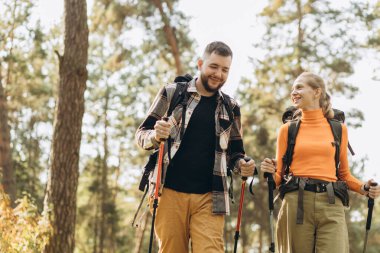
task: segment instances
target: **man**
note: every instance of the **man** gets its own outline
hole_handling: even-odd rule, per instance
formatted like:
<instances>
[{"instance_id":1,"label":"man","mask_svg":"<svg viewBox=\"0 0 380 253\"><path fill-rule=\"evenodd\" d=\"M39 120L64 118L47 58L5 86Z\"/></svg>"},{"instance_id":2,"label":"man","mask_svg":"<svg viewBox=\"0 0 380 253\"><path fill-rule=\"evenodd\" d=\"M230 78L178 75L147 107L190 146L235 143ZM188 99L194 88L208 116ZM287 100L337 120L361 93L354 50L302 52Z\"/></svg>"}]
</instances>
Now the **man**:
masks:
<instances>
[{"instance_id":1,"label":"man","mask_svg":"<svg viewBox=\"0 0 380 253\"><path fill-rule=\"evenodd\" d=\"M159 240L160 252L174 253L187 253L190 239L193 252L198 253L224 253L223 240L224 215L229 213L229 207L227 173L228 168L245 177L253 175L255 164L253 160L247 162L243 159L245 155L241 133L240 109L237 103L220 90L226 81L228 76L232 60L232 51L225 43L216 41L207 45L202 58L198 60L198 68L200 75L189 82L187 90L188 98L182 139L181 134L182 106L177 106L167 122L162 119L166 114L177 84L170 84L160 90L149 112L148 116L136 132L136 139L139 145L145 149L158 148L160 140L172 138L173 142L170 151L171 162L166 151L163 168L162 190L155 223L155 231ZM155 182L155 173L151 181ZM228 109L233 112L229 114Z\"/></svg>"}]
</instances>

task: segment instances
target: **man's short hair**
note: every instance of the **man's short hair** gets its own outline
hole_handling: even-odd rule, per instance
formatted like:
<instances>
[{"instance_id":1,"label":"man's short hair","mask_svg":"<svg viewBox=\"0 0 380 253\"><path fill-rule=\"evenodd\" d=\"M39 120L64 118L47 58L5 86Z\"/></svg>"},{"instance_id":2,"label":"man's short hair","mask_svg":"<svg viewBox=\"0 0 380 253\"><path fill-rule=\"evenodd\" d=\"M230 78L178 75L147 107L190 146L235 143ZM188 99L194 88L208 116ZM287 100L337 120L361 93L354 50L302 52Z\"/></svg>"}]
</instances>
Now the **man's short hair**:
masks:
<instances>
[{"instance_id":1,"label":"man's short hair","mask_svg":"<svg viewBox=\"0 0 380 253\"><path fill-rule=\"evenodd\" d=\"M226 57L231 55L231 59L233 55L232 51L229 46L224 43L224 42L219 41L216 41L209 43L206 47L204 51L203 58L212 54L213 53L217 54L218 55Z\"/></svg>"}]
</instances>

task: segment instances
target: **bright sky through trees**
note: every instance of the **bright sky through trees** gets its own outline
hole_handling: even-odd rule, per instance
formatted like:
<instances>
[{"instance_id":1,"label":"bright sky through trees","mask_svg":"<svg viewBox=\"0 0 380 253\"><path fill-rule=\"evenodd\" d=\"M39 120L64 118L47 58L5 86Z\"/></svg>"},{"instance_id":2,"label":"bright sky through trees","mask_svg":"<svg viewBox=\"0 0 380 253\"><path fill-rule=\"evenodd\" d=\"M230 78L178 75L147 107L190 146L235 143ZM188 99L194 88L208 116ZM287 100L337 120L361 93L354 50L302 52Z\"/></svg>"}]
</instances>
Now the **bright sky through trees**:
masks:
<instances>
[{"instance_id":1,"label":"bright sky through trees","mask_svg":"<svg viewBox=\"0 0 380 253\"><path fill-rule=\"evenodd\" d=\"M234 53L234 57L229 79L226 84L224 90L228 93L233 94L237 88L240 78L244 76L248 78L252 76L252 66L249 62L249 57L263 57L262 53L253 47L253 43L259 42L264 29L255 16L266 5L266 1L259 1L241 0L237 2L228 0L181 0L179 8L191 17L190 24L191 35L197 42L197 53L200 55L204 45L213 40L221 40L230 45ZM364 114L365 118L362 128L358 129L349 128L349 139L357 155L352 159L357 160L368 155L367 165L364 180L374 177L380 182L380 157L377 153L378 149L377 144L380 140L380 134L378 124L380 124L379 112L380 104L380 82L373 80L373 67L379 66L379 62L374 58L373 54L367 53L355 67L355 74L348 80L360 89L359 94L352 100L333 96L333 106L348 112L350 108L360 109ZM63 1L40 0L35 14L41 19L43 26L50 26L59 22L63 13ZM92 1L88 0L88 12L91 12Z\"/></svg>"}]
</instances>

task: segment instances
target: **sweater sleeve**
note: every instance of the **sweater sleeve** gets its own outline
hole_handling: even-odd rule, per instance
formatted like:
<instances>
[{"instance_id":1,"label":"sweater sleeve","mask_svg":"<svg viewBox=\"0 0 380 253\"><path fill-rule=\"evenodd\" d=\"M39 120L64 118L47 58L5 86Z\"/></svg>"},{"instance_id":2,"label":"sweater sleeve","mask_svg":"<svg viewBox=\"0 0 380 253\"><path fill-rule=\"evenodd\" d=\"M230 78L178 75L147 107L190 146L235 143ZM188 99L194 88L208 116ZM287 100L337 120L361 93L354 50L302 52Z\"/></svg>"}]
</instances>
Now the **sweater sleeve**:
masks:
<instances>
[{"instance_id":1,"label":"sweater sleeve","mask_svg":"<svg viewBox=\"0 0 380 253\"><path fill-rule=\"evenodd\" d=\"M286 151L287 147L288 132L289 124L287 123L288 124L283 124L280 128L277 139L276 157L277 163L277 171L275 177L275 181L277 186L279 186L282 180L281 176L283 168L283 161L282 159Z\"/></svg>"},{"instance_id":2,"label":"sweater sleeve","mask_svg":"<svg viewBox=\"0 0 380 253\"><path fill-rule=\"evenodd\" d=\"M348 161L348 133L347 128L343 123L342 126L342 137L340 151L340 161L339 176L340 180L346 181L347 184L350 190L360 193L360 188L363 183L358 179L351 174L350 171Z\"/></svg>"}]
</instances>

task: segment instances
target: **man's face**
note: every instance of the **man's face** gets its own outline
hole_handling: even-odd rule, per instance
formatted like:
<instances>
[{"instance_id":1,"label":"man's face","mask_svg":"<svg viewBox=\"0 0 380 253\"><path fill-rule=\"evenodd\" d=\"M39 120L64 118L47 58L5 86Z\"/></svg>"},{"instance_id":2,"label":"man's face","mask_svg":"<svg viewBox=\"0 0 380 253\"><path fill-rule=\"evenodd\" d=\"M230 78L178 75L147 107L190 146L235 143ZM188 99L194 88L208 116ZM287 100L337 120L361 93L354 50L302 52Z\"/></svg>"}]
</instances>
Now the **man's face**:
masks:
<instances>
[{"instance_id":1,"label":"man's face","mask_svg":"<svg viewBox=\"0 0 380 253\"><path fill-rule=\"evenodd\" d=\"M223 56L213 53L211 55L205 56L203 60L198 60L198 68L200 71L200 76L202 84L204 88L207 92L215 92L223 86L226 81L228 77L230 67L232 60L232 56Z\"/></svg>"}]
</instances>

